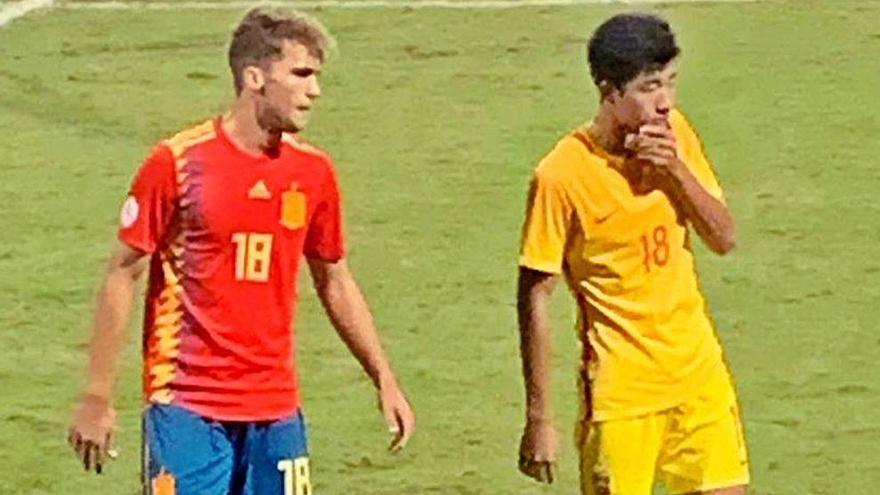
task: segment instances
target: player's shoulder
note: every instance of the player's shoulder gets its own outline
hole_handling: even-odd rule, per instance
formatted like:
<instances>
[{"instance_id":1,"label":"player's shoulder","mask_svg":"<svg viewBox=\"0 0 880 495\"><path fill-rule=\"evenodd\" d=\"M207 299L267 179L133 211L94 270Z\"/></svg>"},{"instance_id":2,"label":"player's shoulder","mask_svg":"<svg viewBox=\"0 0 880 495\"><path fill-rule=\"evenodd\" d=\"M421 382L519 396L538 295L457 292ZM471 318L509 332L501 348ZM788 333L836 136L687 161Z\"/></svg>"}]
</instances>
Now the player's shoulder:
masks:
<instances>
[{"instance_id":1,"label":"player's shoulder","mask_svg":"<svg viewBox=\"0 0 880 495\"><path fill-rule=\"evenodd\" d=\"M294 167L302 172L317 178L320 183L325 186L337 183L337 174L332 159L328 153L321 149L307 142L300 137L285 133L282 136L282 144L287 148L288 152L287 166Z\"/></svg>"},{"instance_id":2,"label":"player's shoulder","mask_svg":"<svg viewBox=\"0 0 880 495\"><path fill-rule=\"evenodd\" d=\"M139 166L135 175L135 183L145 187L152 187L148 185L158 185L175 183L177 175L177 161L170 148L164 142L160 142L154 147Z\"/></svg>"},{"instance_id":3,"label":"player's shoulder","mask_svg":"<svg viewBox=\"0 0 880 495\"><path fill-rule=\"evenodd\" d=\"M324 150L306 141L299 136L287 133L282 134L282 143L297 154L303 155L314 160L326 166L332 167L332 160L329 154Z\"/></svg>"},{"instance_id":4,"label":"player's shoulder","mask_svg":"<svg viewBox=\"0 0 880 495\"><path fill-rule=\"evenodd\" d=\"M680 109L676 108L671 111L669 121L674 133L684 146L685 151L689 153L693 152L697 150L702 150L703 146L702 140L699 134L689 119Z\"/></svg>"},{"instance_id":5,"label":"player's shoulder","mask_svg":"<svg viewBox=\"0 0 880 495\"><path fill-rule=\"evenodd\" d=\"M535 169L535 174L537 178L550 181L561 182L572 180L578 180L585 168L592 164L598 163L603 160L591 150L590 144L584 130L579 128L572 131L559 139L554 146L539 162Z\"/></svg>"},{"instance_id":6,"label":"player's shoulder","mask_svg":"<svg viewBox=\"0 0 880 495\"><path fill-rule=\"evenodd\" d=\"M675 134L689 137L695 135L694 127L689 119L682 110L678 108L675 108L670 111L669 122Z\"/></svg>"},{"instance_id":7,"label":"player's shoulder","mask_svg":"<svg viewBox=\"0 0 880 495\"><path fill-rule=\"evenodd\" d=\"M166 146L175 157L181 156L184 152L193 147L216 138L217 134L215 119L210 119L187 127L161 142L161 146Z\"/></svg>"},{"instance_id":8,"label":"player's shoulder","mask_svg":"<svg viewBox=\"0 0 880 495\"><path fill-rule=\"evenodd\" d=\"M679 125L689 125L689 121L687 117L683 111L679 107L675 107L670 110L670 114L669 119L670 123L674 126Z\"/></svg>"}]
</instances>

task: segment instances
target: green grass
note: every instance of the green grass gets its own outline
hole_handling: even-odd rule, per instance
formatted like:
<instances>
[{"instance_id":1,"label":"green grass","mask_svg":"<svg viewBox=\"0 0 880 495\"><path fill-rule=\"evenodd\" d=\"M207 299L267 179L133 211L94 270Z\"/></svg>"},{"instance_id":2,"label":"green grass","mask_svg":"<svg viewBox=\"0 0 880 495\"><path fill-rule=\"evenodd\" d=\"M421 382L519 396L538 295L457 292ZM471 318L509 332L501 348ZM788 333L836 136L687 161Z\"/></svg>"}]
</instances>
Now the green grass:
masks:
<instances>
[{"instance_id":1,"label":"green grass","mask_svg":"<svg viewBox=\"0 0 880 495\"><path fill-rule=\"evenodd\" d=\"M523 412L513 301L518 234L529 171L562 133L590 117L596 98L584 69L583 38L618 6L489 10L324 10L316 13L339 39L339 54L326 69L324 93L307 137L335 155L344 188L351 261L371 303L393 361L417 409L420 430L406 453L392 457L383 451L387 440L370 386L333 333L310 290L304 290L298 322L300 364L318 493L575 494L577 473L571 436L577 407L574 380L577 353L569 295L560 290L553 307L556 341L555 401L564 440L560 482L543 488L518 475L514 463ZM679 5L654 7L673 22L684 48L680 100L702 134L739 223L739 248L721 260L698 248L702 280L739 386L752 462L754 495L868 494L880 483L880 365L876 359L880 258L876 99L876 77L880 70L880 2L827 0L784 3ZM0 386L0 494L137 493L139 462L139 367L137 314L118 393L121 457L102 478L82 474L63 441L71 406L82 382L93 292L114 235L118 209L138 163L157 140L223 109L232 98L224 57L227 35L239 11L113 12L57 11L32 15L0 30L0 275Z\"/></svg>"}]
</instances>

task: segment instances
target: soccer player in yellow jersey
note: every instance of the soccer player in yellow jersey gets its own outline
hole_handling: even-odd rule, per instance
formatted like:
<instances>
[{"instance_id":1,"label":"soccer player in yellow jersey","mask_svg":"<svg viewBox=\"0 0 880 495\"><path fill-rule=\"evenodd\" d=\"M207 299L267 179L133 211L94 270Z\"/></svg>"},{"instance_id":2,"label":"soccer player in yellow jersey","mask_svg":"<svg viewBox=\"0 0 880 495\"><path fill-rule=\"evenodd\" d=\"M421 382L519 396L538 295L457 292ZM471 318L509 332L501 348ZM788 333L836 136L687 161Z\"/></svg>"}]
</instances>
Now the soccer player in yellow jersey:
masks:
<instances>
[{"instance_id":1,"label":"soccer player in yellow jersey","mask_svg":"<svg viewBox=\"0 0 880 495\"><path fill-rule=\"evenodd\" d=\"M610 18L595 31L588 44L589 67L600 94L600 105L592 122L566 136L538 163L530 188L522 236L518 290L518 309L527 403L526 422L520 448L519 470L540 481L553 482L558 439L553 425L549 390L551 357L547 302L559 275L563 275L577 302L580 338L583 344L583 416L578 429L582 494L652 495L656 477L674 494L744 495L750 476L736 397L696 276L688 225L713 252L723 255L735 247L734 223L699 139L685 117L675 108L675 84L679 51L668 23L652 15L626 14Z\"/></svg>"}]
</instances>

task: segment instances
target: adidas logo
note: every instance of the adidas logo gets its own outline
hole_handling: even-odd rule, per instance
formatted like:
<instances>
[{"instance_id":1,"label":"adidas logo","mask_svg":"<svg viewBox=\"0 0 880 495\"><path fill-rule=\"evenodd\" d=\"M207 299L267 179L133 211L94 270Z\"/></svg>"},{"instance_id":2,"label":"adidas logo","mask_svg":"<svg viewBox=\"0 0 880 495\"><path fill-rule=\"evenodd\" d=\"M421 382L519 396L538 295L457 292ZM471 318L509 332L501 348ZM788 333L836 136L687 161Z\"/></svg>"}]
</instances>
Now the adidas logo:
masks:
<instances>
[{"instance_id":1,"label":"adidas logo","mask_svg":"<svg viewBox=\"0 0 880 495\"><path fill-rule=\"evenodd\" d=\"M255 199L266 200L271 199L272 195L263 180L259 180L248 192L248 199Z\"/></svg>"}]
</instances>

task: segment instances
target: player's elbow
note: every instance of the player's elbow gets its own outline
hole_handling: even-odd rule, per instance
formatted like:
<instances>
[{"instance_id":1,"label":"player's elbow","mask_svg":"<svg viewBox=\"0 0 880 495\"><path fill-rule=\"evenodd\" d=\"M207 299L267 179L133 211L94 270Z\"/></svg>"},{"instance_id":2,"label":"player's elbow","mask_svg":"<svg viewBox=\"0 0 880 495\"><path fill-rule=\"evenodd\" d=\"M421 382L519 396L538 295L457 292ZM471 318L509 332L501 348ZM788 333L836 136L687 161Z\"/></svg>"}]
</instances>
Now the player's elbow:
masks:
<instances>
[{"instance_id":1,"label":"player's elbow","mask_svg":"<svg viewBox=\"0 0 880 495\"><path fill-rule=\"evenodd\" d=\"M736 246L736 241L735 234L732 232L722 234L716 237L710 246L715 253L721 256L723 256L731 252Z\"/></svg>"},{"instance_id":2,"label":"player's elbow","mask_svg":"<svg viewBox=\"0 0 880 495\"><path fill-rule=\"evenodd\" d=\"M705 233L707 235L701 235L708 246L713 252L721 256L725 255L732 251L736 246L736 230L734 221L731 215L725 211L725 214L715 217L715 221L709 224L713 226Z\"/></svg>"},{"instance_id":3,"label":"player's elbow","mask_svg":"<svg viewBox=\"0 0 880 495\"><path fill-rule=\"evenodd\" d=\"M105 270L105 277L109 279L121 280L133 284L137 282L148 267L149 259L149 255L144 252L120 243L111 255L107 263Z\"/></svg>"},{"instance_id":4,"label":"player's elbow","mask_svg":"<svg viewBox=\"0 0 880 495\"><path fill-rule=\"evenodd\" d=\"M337 299L340 293L341 285L337 279L330 277L316 277L313 281L314 288L318 296L324 301Z\"/></svg>"}]
</instances>

